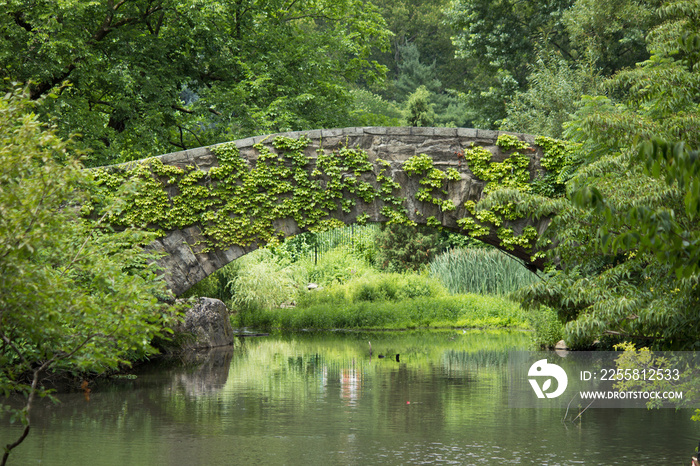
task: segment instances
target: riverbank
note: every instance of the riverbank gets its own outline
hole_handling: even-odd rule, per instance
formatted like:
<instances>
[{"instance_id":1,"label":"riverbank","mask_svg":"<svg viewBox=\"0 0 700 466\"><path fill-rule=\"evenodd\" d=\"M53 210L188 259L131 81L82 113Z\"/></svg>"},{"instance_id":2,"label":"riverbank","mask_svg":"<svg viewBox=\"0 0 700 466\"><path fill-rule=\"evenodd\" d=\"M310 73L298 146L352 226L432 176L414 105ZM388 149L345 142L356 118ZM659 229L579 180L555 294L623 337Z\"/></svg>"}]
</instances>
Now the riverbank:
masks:
<instances>
[{"instance_id":1,"label":"riverbank","mask_svg":"<svg viewBox=\"0 0 700 466\"><path fill-rule=\"evenodd\" d=\"M310 329L320 330L337 329L391 330L425 328L497 328L528 329L532 328L528 313L522 310L518 304L503 297L471 294L408 298L396 300L316 303L302 307L248 310L244 310L232 316L232 326L237 327L247 327L263 329L285 329L289 330Z\"/></svg>"}]
</instances>

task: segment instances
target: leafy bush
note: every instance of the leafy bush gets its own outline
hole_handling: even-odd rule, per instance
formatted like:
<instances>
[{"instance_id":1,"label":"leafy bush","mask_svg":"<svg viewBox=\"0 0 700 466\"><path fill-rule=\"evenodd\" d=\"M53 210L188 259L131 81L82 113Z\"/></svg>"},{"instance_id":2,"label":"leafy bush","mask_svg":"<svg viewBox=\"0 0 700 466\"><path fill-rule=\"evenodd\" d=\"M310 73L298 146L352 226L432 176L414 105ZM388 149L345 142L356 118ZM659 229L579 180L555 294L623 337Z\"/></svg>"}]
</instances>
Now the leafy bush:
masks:
<instances>
[{"instance_id":1,"label":"leafy bush","mask_svg":"<svg viewBox=\"0 0 700 466\"><path fill-rule=\"evenodd\" d=\"M268 249L259 249L235 261L232 270L232 278L227 284L233 296L230 303L232 308L245 311L261 309L270 309L295 300L296 295L299 289L306 284L304 270L292 264L278 260Z\"/></svg>"},{"instance_id":2,"label":"leafy bush","mask_svg":"<svg viewBox=\"0 0 700 466\"><path fill-rule=\"evenodd\" d=\"M425 275L392 273L388 274L379 273L372 271L366 271L364 275L359 276L344 284L339 283L324 289L303 293L299 297L298 303L299 307L306 307L316 305L343 305L347 303L395 301L420 297L436 297L446 295L446 290L438 281Z\"/></svg>"},{"instance_id":3,"label":"leafy bush","mask_svg":"<svg viewBox=\"0 0 700 466\"><path fill-rule=\"evenodd\" d=\"M351 248L347 246L340 246L322 255L315 264L312 258L306 258L298 263L306 271L309 281L323 286L327 286L336 283L344 283L353 278L364 274L373 269L364 261L355 255Z\"/></svg>"},{"instance_id":4,"label":"leafy bush","mask_svg":"<svg viewBox=\"0 0 700 466\"><path fill-rule=\"evenodd\" d=\"M558 317L556 312L549 308L541 308L543 309L529 311L529 322L534 331L533 338L534 345L539 348L551 348L555 346L557 342L563 339L564 333L564 326Z\"/></svg>"},{"instance_id":5,"label":"leafy bush","mask_svg":"<svg viewBox=\"0 0 700 466\"><path fill-rule=\"evenodd\" d=\"M392 224L382 226L381 232L377 236L377 266L383 270L394 272L416 271L427 265L442 248L442 240L439 231L429 227Z\"/></svg>"}]
</instances>

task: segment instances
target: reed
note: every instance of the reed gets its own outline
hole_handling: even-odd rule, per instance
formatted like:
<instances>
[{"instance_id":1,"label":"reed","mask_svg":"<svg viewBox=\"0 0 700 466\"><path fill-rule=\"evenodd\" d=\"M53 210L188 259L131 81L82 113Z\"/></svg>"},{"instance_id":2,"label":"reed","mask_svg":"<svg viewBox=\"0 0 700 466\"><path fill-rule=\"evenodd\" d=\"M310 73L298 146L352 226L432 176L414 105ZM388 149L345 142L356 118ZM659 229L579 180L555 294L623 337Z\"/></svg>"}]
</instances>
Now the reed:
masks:
<instances>
[{"instance_id":1,"label":"reed","mask_svg":"<svg viewBox=\"0 0 700 466\"><path fill-rule=\"evenodd\" d=\"M451 294L469 293L499 295L506 295L537 280L537 276L528 270L517 260L495 249L480 248L476 249L465 249L451 249L435 258L430 265L430 275L441 281Z\"/></svg>"}]
</instances>

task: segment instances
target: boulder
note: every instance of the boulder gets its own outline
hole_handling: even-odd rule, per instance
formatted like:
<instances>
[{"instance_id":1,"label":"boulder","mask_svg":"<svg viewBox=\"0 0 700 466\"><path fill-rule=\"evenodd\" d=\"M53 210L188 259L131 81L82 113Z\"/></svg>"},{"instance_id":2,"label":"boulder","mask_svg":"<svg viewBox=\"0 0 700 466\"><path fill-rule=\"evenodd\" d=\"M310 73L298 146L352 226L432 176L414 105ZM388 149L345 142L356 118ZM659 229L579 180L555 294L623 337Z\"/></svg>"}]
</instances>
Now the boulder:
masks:
<instances>
[{"instance_id":1,"label":"boulder","mask_svg":"<svg viewBox=\"0 0 700 466\"><path fill-rule=\"evenodd\" d=\"M568 350L568 346L566 344L564 340L561 340L555 344L555 350Z\"/></svg>"},{"instance_id":2,"label":"boulder","mask_svg":"<svg viewBox=\"0 0 700 466\"><path fill-rule=\"evenodd\" d=\"M182 349L194 349L220 347L233 345L234 339L234 333L230 322L228 309L224 303L217 299L203 297L185 313L184 323L177 331L186 335L191 335L191 338L182 338Z\"/></svg>"}]
</instances>

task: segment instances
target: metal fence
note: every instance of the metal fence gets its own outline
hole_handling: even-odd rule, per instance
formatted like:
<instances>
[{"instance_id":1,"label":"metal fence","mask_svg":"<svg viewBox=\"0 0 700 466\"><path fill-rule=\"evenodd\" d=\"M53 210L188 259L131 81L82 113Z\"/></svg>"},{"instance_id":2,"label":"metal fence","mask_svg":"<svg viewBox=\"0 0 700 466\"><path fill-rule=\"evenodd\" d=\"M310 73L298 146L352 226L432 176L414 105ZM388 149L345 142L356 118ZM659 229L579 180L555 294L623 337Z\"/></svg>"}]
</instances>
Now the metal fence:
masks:
<instances>
[{"instance_id":1,"label":"metal fence","mask_svg":"<svg viewBox=\"0 0 700 466\"><path fill-rule=\"evenodd\" d=\"M358 225L354 224L318 233L303 233L294 237L287 239L284 246L294 260L312 257L315 263L327 252L340 246L345 246L350 248L355 251L364 252L373 248L376 235L380 230L380 224L376 224Z\"/></svg>"}]
</instances>

